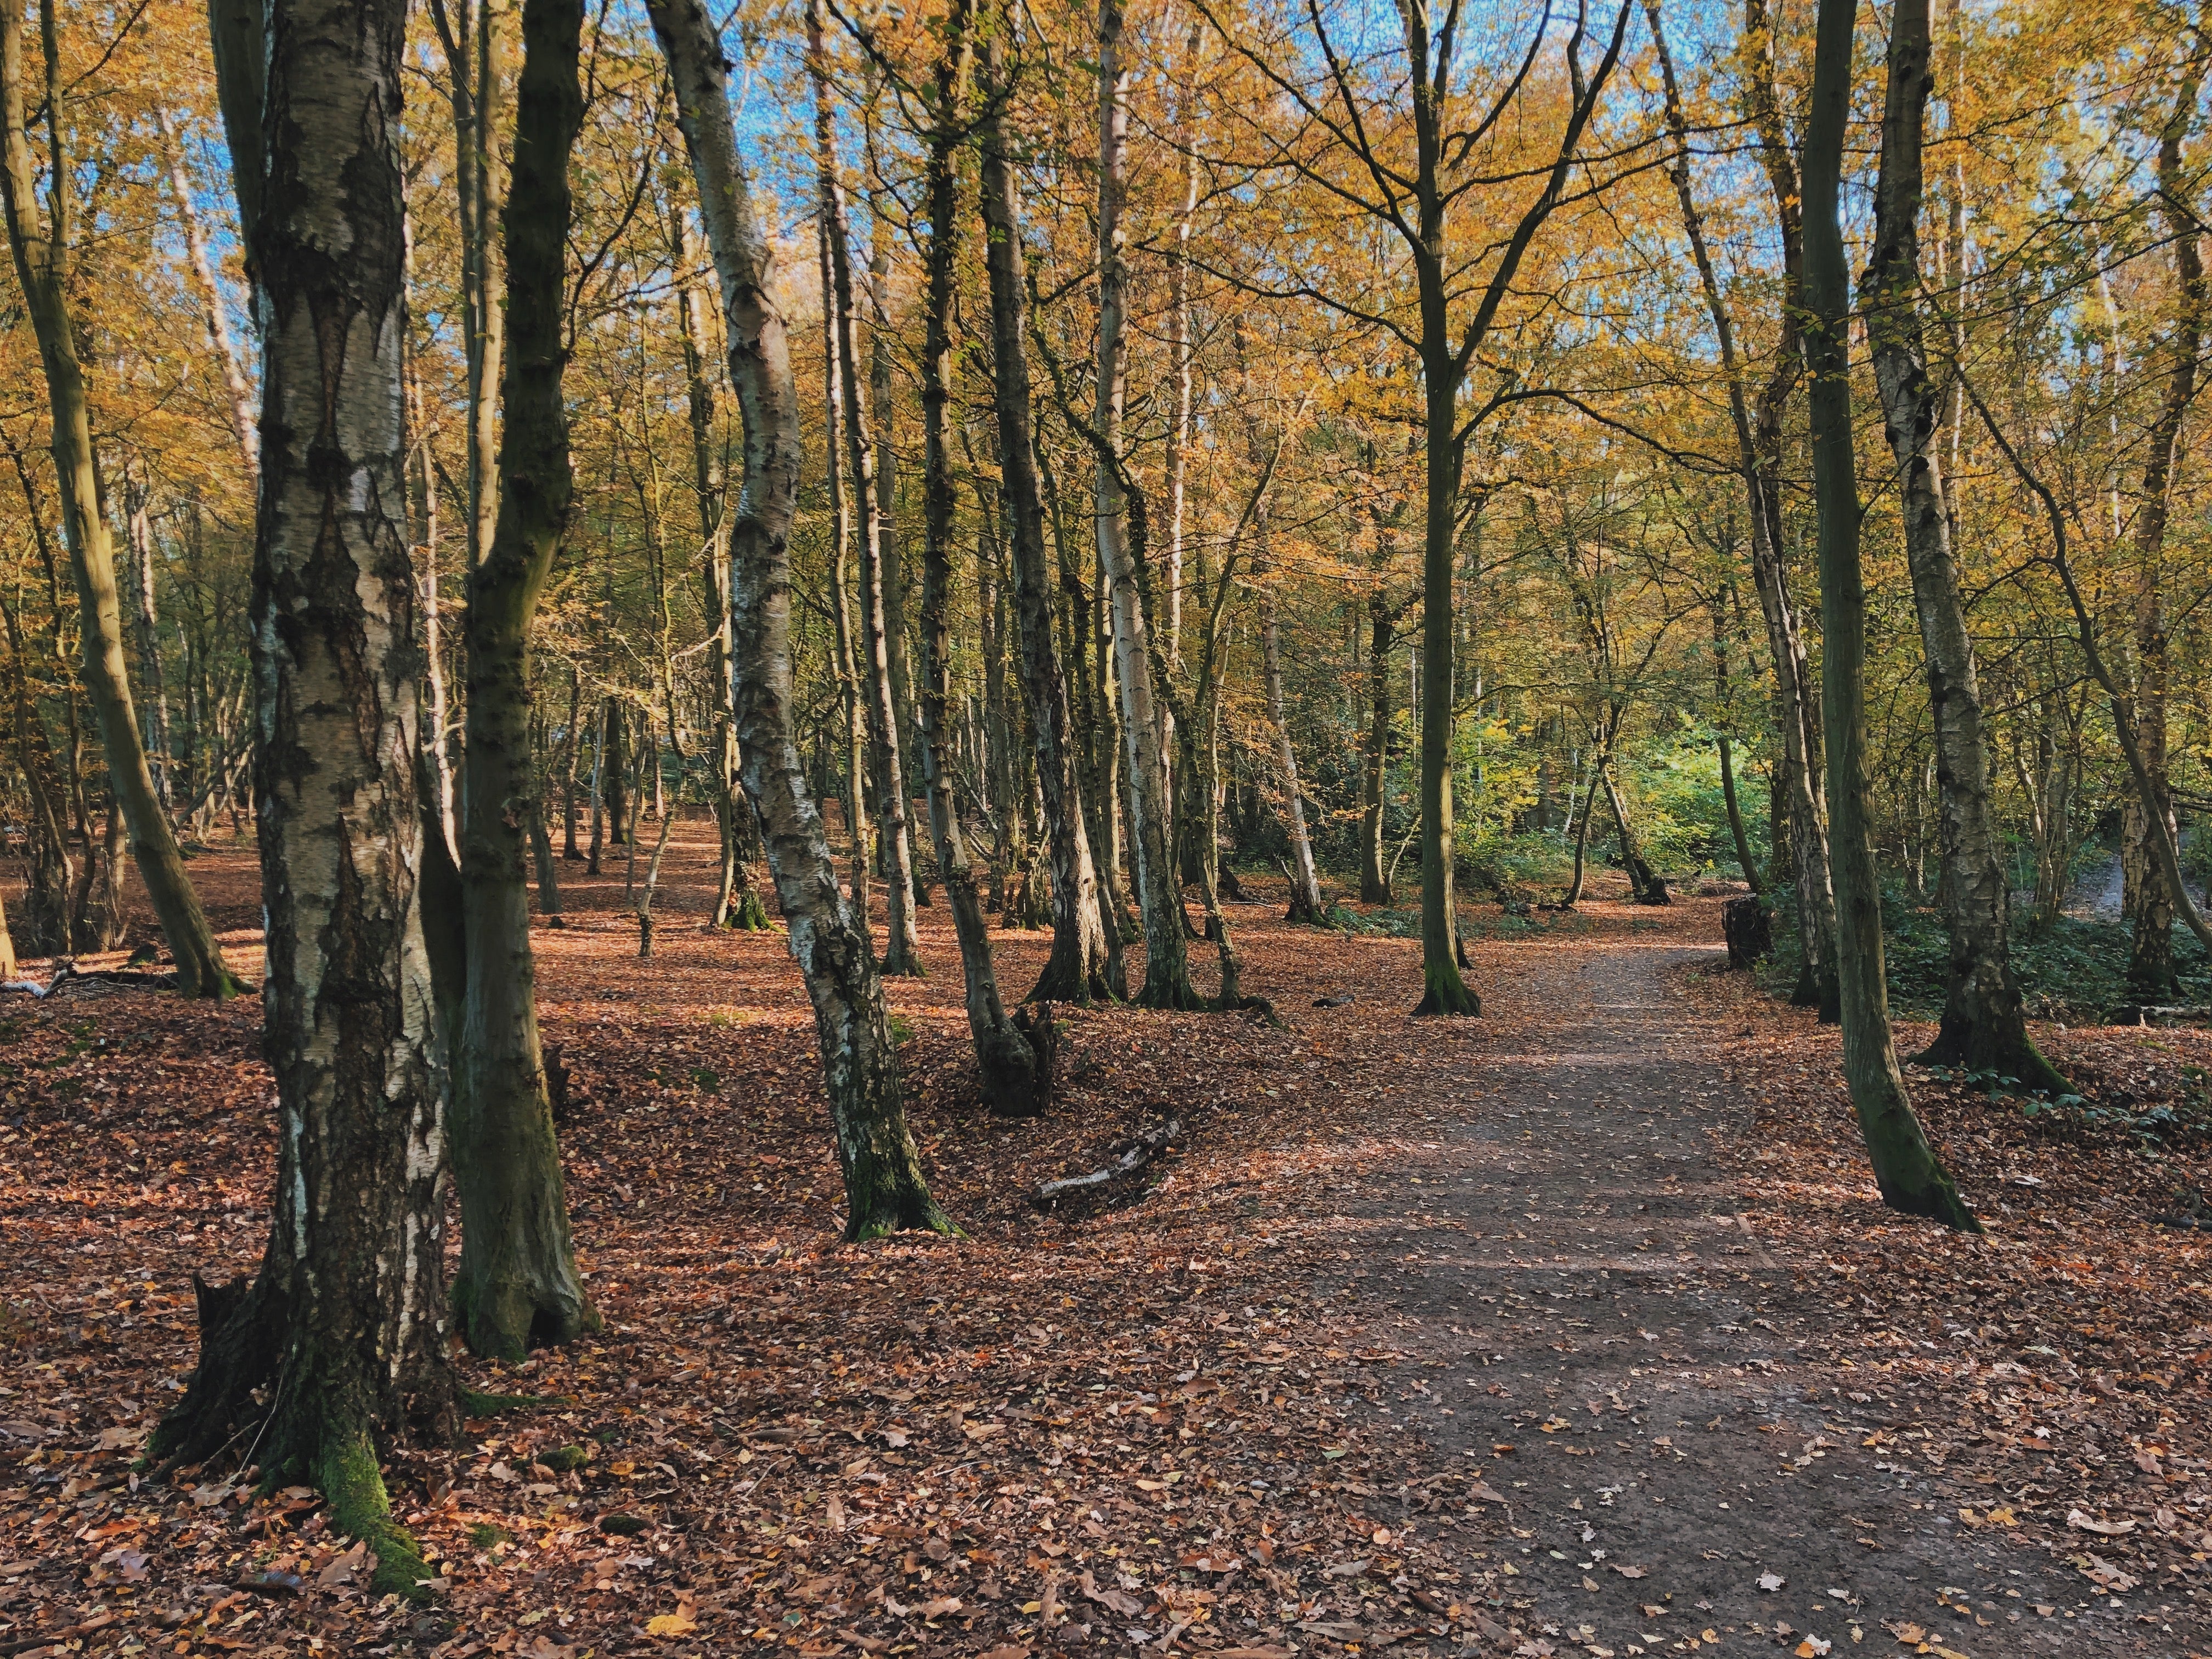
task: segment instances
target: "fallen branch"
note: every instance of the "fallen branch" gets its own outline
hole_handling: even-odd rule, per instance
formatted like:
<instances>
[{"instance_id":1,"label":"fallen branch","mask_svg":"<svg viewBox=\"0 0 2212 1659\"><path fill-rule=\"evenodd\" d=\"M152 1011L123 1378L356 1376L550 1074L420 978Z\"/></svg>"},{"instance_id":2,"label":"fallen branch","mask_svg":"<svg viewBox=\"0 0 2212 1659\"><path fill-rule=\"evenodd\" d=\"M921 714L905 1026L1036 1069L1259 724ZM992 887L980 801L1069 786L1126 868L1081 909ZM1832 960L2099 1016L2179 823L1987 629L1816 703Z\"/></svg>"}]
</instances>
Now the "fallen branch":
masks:
<instances>
[{"instance_id":1,"label":"fallen branch","mask_svg":"<svg viewBox=\"0 0 2212 1659\"><path fill-rule=\"evenodd\" d=\"M2212 1006L2191 1006L2126 1005L2113 1009L2108 1024L2123 1026L2199 1026L2212 1024Z\"/></svg>"},{"instance_id":2,"label":"fallen branch","mask_svg":"<svg viewBox=\"0 0 2212 1659\"><path fill-rule=\"evenodd\" d=\"M1085 1175L1042 1182L1030 1194L1030 1203L1044 1208L1068 1194L1101 1188L1133 1174L1146 1167L1181 1134L1179 1121L1170 1117L1152 1129L1133 1138L1112 1164Z\"/></svg>"}]
</instances>

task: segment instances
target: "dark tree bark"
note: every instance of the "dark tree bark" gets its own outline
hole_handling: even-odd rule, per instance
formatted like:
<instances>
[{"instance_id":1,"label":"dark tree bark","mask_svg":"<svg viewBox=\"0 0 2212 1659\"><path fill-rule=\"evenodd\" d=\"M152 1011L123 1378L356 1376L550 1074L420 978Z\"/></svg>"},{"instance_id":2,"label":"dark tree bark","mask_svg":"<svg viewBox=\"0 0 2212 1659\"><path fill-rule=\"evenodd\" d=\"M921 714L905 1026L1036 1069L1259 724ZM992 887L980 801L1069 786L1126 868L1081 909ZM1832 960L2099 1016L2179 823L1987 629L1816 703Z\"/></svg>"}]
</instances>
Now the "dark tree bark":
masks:
<instances>
[{"instance_id":1,"label":"dark tree bark","mask_svg":"<svg viewBox=\"0 0 2212 1659\"><path fill-rule=\"evenodd\" d=\"M1923 142L1926 105L1931 87L1929 0L1898 0L1892 20L1875 233L1860 293L1886 433L1897 471L1896 486L1930 695L1942 835L1942 892L1949 936L1949 981L1937 1036L1918 1061L2014 1076L2028 1088L2064 1092L2069 1086L2027 1036L2021 992L2008 957L2008 894L1992 808L1989 756L1975 660L1935 449L1944 401L1929 370L1920 302L1919 220L1923 194Z\"/></svg>"},{"instance_id":2,"label":"dark tree bark","mask_svg":"<svg viewBox=\"0 0 2212 1659\"><path fill-rule=\"evenodd\" d=\"M951 324L960 234L957 158L963 143L973 55L973 0L954 0L938 24L944 44L935 74L934 124L926 142L925 210L928 223L922 368L925 538L921 609L920 714L926 785L936 856L962 954L966 1011L987 1107L999 1115L1028 1115L1039 1110L1037 1054L1005 1013L996 981L987 919L975 884L954 796L946 716L951 646L948 606L951 588L954 507L949 431L955 364ZM1006 800L1000 810L1010 817L1019 809Z\"/></svg>"},{"instance_id":3,"label":"dark tree bark","mask_svg":"<svg viewBox=\"0 0 2212 1659\"><path fill-rule=\"evenodd\" d=\"M986 118L981 127L981 196L994 335L994 398L1018 620L1018 671L1029 709L1038 781L1042 791L1053 869L1054 939L1051 953L1030 999L1085 1003L1109 995L1106 926L1082 801L1080 745L1053 631L1054 578L1047 562L1027 347L1026 284L1015 180L1000 113L1006 96L1003 45L994 31L987 57Z\"/></svg>"},{"instance_id":4,"label":"dark tree bark","mask_svg":"<svg viewBox=\"0 0 2212 1659\"><path fill-rule=\"evenodd\" d=\"M475 1352L519 1363L532 1346L562 1343L599 1326L576 1269L538 1024L525 859L525 838L540 808L531 741L532 635L535 612L574 510L568 422L562 398L564 256L570 222L569 156L584 112L578 75L581 0L526 0L512 167L504 219L507 330L495 531L483 560L468 574L465 617L467 702L459 866L466 975L453 1066L453 1156L464 1232L453 1302L463 1336Z\"/></svg>"},{"instance_id":5,"label":"dark tree bark","mask_svg":"<svg viewBox=\"0 0 2212 1659\"><path fill-rule=\"evenodd\" d=\"M606 824L606 840L615 847L631 844L634 809L627 775L629 768L626 744L627 711L620 696L611 695L604 700L602 713L602 738L597 774ZM596 844L592 865L597 872Z\"/></svg>"},{"instance_id":6,"label":"dark tree bark","mask_svg":"<svg viewBox=\"0 0 2212 1659\"><path fill-rule=\"evenodd\" d=\"M744 427L744 469L731 531L734 701L745 787L759 820L796 958L811 1000L848 1206L844 1236L857 1241L911 1227L954 1231L930 1194L905 1122L897 1057L868 939L846 913L819 814L806 787L792 720L789 532L795 508L801 453L797 389L791 371L786 325L772 295L772 255L738 157L716 24L701 0L650 0L651 20L668 61L726 314L729 371Z\"/></svg>"},{"instance_id":7,"label":"dark tree bark","mask_svg":"<svg viewBox=\"0 0 2212 1659\"><path fill-rule=\"evenodd\" d=\"M1980 1230L1930 1147L1907 1096L1889 1022L1877 872L1870 839L1864 686L1865 597L1859 550L1862 509L1856 483L1847 349L1850 291L1838 204L1852 58L1855 0L1819 0L1812 98L1804 150L1806 350L1820 546L1824 646L1823 708L1837 915L1838 957L1844 1074L1884 1202L1891 1207L1968 1231Z\"/></svg>"},{"instance_id":8,"label":"dark tree bark","mask_svg":"<svg viewBox=\"0 0 2212 1659\"><path fill-rule=\"evenodd\" d=\"M376 1459L380 1438L446 1439L459 1429L443 1263L443 1066L416 888L422 842L416 597L406 533L402 172L398 145L406 16L403 0L270 0L265 47L249 33L231 73L258 78L252 124L231 129L242 198L261 204L244 227L260 290L263 463L252 591L256 792L269 942L264 1050L277 1086L278 1144L270 1237L256 1279L203 1291L201 1357L185 1395L156 1432L153 1454L173 1465L248 1444L268 1486L304 1477L329 1494L336 1531L368 1540L378 1558L377 1586L411 1595L428 1572L417 1549L392 1520Z\"/></svg>"}]
</instances>

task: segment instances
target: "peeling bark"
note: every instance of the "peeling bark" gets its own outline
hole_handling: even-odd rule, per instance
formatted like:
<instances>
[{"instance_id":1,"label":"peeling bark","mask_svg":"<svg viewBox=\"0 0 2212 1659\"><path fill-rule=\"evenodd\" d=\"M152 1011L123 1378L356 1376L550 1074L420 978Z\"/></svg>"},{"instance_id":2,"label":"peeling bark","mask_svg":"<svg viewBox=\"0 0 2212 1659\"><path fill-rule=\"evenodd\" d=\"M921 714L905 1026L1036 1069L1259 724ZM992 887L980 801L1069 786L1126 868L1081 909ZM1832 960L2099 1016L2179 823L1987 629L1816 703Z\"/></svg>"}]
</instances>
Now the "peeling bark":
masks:
<instances>
[{"instance_id":1,"label":"peeling bark","mask_svg":"<svg viewBox=\"0 0 2212 1659\"><path fill-rule=\"evenodd\" d=\"M848 1204L844 1236L862 1240L909 1227L956 1231L931 1195L905 1121L897 1055L867 938L846 913L818 811L808 791L793 731L791 697L789 532L796 505L800 457L799 410L785 323L772 295L772 255L737 154L716 25L701 0L649 0L651 20L667 59L722 295L731 378L744 425L744 472L731 531L734 698L745 787L757 813L796 958L810 993Z\"/></svg>"}]
</instances>

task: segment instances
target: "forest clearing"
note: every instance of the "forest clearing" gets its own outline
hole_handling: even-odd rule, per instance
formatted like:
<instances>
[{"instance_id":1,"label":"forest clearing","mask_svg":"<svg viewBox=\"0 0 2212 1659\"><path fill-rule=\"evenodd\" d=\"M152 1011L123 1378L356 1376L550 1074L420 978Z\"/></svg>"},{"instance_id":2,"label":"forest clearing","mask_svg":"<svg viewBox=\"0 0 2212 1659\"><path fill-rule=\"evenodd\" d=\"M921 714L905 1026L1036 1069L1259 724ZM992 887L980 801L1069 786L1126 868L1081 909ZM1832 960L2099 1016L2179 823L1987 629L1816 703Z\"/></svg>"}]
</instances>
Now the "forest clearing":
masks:
<instances>
[{"instance_id":1,"label":"forest clearing","mask_svg":"<svg viewBox=\"0 0 2212 1659\"><path fill-rule=\"evenodd\" d=\"M2122 1655L2212 1659L2212 468L2204 465L2212 23L2206 0L1727 0L1727 3L1255 0L0 0L0 1657L161 1654L1169 1656Z\"/></svg>"}]
</instances>

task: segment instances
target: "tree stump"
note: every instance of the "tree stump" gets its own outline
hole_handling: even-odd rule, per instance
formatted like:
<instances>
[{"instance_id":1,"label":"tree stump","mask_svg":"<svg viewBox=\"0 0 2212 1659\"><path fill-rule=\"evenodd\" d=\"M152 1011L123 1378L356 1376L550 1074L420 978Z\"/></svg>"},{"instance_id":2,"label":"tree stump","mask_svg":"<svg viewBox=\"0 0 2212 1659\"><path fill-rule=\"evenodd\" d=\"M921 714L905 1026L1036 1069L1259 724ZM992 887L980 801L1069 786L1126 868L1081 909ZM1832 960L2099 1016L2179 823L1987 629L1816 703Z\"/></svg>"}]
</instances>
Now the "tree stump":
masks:
<instances>
[{"instance_id":1,"label":"tree stump","mask_svg":"<svg viewBox=\"0 0 2212 1659\"><path fill-rule=\"evenodd\" d=\"M1723 922L1730 969L1750 969L1757 960L1772 951L1771 915L1761 897L1748 895L1729 900L1723 908Z\"/></svg>"}]
</instances>

